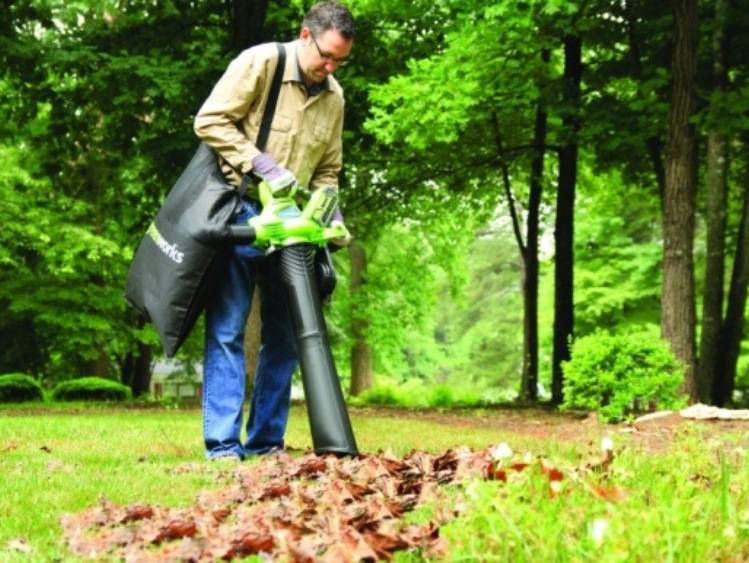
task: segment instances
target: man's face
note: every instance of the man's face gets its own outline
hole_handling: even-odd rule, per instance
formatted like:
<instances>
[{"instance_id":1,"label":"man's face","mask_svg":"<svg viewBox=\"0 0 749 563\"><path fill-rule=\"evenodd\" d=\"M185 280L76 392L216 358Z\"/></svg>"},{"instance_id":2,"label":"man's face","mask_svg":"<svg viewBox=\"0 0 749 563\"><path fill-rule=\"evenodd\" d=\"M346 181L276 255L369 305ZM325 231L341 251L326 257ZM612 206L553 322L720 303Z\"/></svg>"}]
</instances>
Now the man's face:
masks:
<instances>
[{"instance_id":1,"label":"man's face","mask_svg":"<svg viewBox=\"0 0 749 563\"><path fill-rule=\"evenodd\" d=\"M307 85L321 82L338 68L349 55L353 45L353 40L345 39L337 29L330 29L317 36L313 36L309 29L304 27L300 35L300 46L298 57L300 70Z\"/></svg>"}]
</instances>

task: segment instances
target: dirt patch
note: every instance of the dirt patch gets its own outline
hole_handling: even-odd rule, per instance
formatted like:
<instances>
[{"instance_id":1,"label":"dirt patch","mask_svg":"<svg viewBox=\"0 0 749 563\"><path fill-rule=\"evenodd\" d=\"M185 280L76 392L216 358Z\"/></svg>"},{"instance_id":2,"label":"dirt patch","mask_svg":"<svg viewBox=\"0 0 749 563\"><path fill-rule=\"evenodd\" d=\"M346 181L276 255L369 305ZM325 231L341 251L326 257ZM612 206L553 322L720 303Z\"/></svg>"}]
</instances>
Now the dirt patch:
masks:
<instances>
[{"instance_id":1,"label":"dirt patch","mask_svg":"<svg viewBox=\"0 0 749 563\"><path fill-rule=\"evenodd\" d=\"M475 428L499 430L524 438L547 439L583 445L598 441L605 436L627 435L633 447L652 453L666 452L680 434L689 433L699 439L729 442L735 446L749 448L749 420L737 420L715 419L698 420L684 417L678 412L655 413L631 423L612 424L600 423L596 413L559 411L551 407L500 407L488 409L414 409L390 407L351 409L352 416L366 416L408 418L430 421L468 430Z\"/></svg>"}]
</instances>

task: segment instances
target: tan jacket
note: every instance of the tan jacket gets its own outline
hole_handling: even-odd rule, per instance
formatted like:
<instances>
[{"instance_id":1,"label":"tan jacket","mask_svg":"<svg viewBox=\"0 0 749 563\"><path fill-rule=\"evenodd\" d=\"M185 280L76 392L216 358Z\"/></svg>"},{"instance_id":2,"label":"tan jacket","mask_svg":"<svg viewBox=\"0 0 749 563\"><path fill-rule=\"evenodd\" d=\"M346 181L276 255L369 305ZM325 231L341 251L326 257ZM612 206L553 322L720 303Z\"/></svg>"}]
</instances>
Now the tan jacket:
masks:
<instances>
[{"instance_id":1,"label":"tan jacket","mask_svg":"<svg viewBox=\"0 0 749 563\"><path fill-rule=\"evenodd\" d=\"M333 76L327 76L327 86L317 96L308 96L304 84L300 81L296 55L298 40L286 44L286 62L275 113L265 150L271 154L279 164L292 172L300 183L313 189L325 186L339 187L337 177L342 165L342 137L344 102L343 91ZM260 152L255 145L270 85L278 58L276 44L269 43L247 49L232 61L195 118L195 132L202 140L215 149L223 160L222 168L230 184L239 185L241 177L237 170L245 174L251 171L253 158Z\"/></svg>"}]
</instances>

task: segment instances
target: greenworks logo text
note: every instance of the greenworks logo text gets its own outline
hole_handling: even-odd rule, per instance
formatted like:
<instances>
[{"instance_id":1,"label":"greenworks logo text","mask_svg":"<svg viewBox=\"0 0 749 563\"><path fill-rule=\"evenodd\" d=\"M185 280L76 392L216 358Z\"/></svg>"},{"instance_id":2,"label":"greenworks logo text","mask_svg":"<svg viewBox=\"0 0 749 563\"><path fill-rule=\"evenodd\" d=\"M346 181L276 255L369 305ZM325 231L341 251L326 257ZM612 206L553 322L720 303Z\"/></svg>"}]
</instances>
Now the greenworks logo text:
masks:
<instances>
[{"instance_id":1,"label":"greenworks logo text","mask_svg":"<svg viewBox=\"0 0 749 563\"><path fill-rule=\"evenodd\" d=\"M152 238L160 250L172 260L176 263L181 264L184 256L183 252L178 251L178 244L170 244L160 233L154 223L152 223L147 230L148 235Z\"/></svg>"}]
</instances>

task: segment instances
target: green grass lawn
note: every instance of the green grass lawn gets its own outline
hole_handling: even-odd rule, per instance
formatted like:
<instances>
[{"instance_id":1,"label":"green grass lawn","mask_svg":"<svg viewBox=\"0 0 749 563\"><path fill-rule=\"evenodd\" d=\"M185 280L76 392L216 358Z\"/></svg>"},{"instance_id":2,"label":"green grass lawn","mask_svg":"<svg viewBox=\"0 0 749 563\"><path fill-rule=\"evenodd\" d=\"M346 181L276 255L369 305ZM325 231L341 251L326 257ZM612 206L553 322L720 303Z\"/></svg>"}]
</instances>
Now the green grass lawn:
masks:
<instances>
[{"instance_id":1,"label":"green grass lawn","mask_svg":"<svg viewBox=\"0 0 749 563\"><path fill-rule=\"evenodd\" d=\"M436 453L461 445L479 449L505 442L511 446L514 456L497 463L530 462L528 470L509 471L506 481L478 481L453 487L451 494L460 516L440 529L450 545L449 561L749 561L749 465L746 448L749 431L710 443L696 431L681 434L671 449L658 455L644 455L627 446L626 434L617 439L617 457L600 476L587 466L600 454L592 447L519 437L496 430L465 429L419 420L372 416L352 417L359 449L367 453L390 450L399 457L415 449ZM121 506L137 502L169 507L190 506L200 491L225 486L221 468L204 461L201 438L201 418L198 412L46 406L40 411L6 408L0 409L0 561L75 561L63 543L59 519L64 513L79 512L96 505L102 496ZM312 445L304 408L294 407L286 439L289 445L304 451ZM544 467L557 469L563 477L557 490L551 491ZM412 519L429 518L438 507L417 509ZM396 560L420 560L420 554L397 553ZM197 464L206 470L179 470Z\"/></svg>"}]
</instances>

